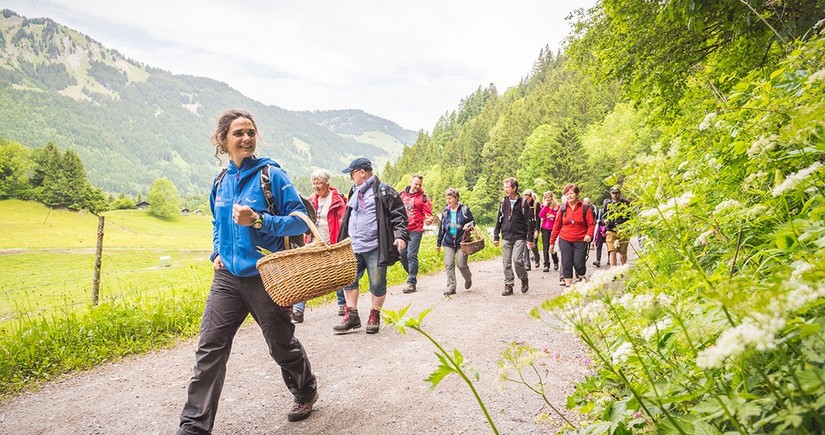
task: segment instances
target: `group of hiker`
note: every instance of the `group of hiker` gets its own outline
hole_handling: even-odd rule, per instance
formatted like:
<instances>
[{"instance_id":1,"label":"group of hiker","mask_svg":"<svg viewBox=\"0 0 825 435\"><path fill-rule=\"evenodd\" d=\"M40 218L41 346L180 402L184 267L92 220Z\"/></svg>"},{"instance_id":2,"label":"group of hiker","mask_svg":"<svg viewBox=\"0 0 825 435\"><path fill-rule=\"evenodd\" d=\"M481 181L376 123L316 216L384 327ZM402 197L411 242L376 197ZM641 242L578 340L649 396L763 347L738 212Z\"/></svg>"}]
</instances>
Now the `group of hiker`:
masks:
<instances>
[{"instance_id":1,"label":"group of hiker","mask_svg":"<svg viewBox=\"0 0 825 435\"><path fill-rule=\"evenodd\" d=\"M286 417L290 422L308 418L318 397L317 384L304 348L295 336L295 324L303 322L305 301L288 308L276 305L268 295L254 263L261 257L260 247L275 253L284 249L284 237L305 234L308 228L302 219L289 213L309 210L286 174L273 159L255 156L258 136L257 124L251 114L242 110L228 110L219 117L212 139L217 156L228 154L228 166L216 177L209 200L213 218L213 261L214 276L203 314L194 372L189 382L186 402L180 418L179 435L211 433L234 336L249 313L260 326L271 356L280 367L284 382L295 400ZM423 191L424 176L416 173L401 193L375 176L371 161L359 156L341 171L349 175L353 184L346 197L330 186L331 172L321 169L310 174L314 193L308 198L320 237L330 244L349 238L357 263L356 280L337 292L339 322L333 326L334 333L346 333L362 327L359 309L359 282L365 272L368 276L370 304L365 331L368 335L378 333L387 290L387 267L400 261L408 277L403 293L417 292L418 255L425 226L437 223L436 251L443 251L447 280L444 296L456 294L456 267L463 278L465 290L473 285L467 254L460 248L465 235L477 224L469 207L460 201L460 191L451 187L444 192L444 210L434 216L432 201ZM504 273L504 296L512 295L516 276L522 293L528 292L531 254L537 270L540 262L536 241L541 233L545 272L549 272L551 257L554 270L559 270L562 286L584 278L590 242L606 240L611 265L626 261L628 238L618 227L627 220L627 203L615 186L600 211L578 198L579 188L573 183L564 187L561 205L550 191L544 193L541 204L532 189L519 194L519 183L514 177L503 180L504 197L498 207L492 243L501 244ZM604 237L595 227L605 227ZM561 256L555 249L557 239Z\"/></svg>"}]
</instances>

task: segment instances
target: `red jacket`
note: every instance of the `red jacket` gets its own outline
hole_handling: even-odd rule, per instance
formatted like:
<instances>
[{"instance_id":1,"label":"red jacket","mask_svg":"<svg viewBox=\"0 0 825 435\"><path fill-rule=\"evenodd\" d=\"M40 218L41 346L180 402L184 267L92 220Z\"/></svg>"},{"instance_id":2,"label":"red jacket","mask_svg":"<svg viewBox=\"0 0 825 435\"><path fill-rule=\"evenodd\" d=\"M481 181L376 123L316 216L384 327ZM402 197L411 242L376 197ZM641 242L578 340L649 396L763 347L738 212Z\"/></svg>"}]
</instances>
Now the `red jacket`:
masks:
<instances>
[{"instance_id":1,"label":"red jacket","mask_svg":"<svg viewBox=\"0 0 825 435\"><path fill-rule=\"evenodd\" d=\"M418 232L423 231L424 222L427 216L432 216L432 205L430 200L422 189L415 193L410 193L409 186L399 194L405 206L408 217L408 232Z\"/></svg>"},{"instance_id":2,"label":"red jacket","mask_svg":"<svg viewBox=\"0 0 825 435\"><path fill-rule=\"evenodd\" d=\"M330 243L337 243L341 227L341 222L344 216L346 209L346 201L342 195L333 187L329 187L331 198L329 209L327 216L327 221L331 240L323 242ZM319 197L317 193L313 193L309 200L317 213Z\"/></svg>"},{"instance_id":3,"label":"red jacket","mask_svg":"<svg viewBox=\"0 0 825 435\"><path fill-rule=\"evenodd\" d=\"M595 228L595 222L592 209L591 207L585 207L582 201L578 200L573 204L568 203L564 213L559 210L556 217L550 241L551 247L559 236L564 240L570 242L582 242L585 235L593 235ZM586 208L583 221L582 207Z\"/></svg>"}]
</instances>

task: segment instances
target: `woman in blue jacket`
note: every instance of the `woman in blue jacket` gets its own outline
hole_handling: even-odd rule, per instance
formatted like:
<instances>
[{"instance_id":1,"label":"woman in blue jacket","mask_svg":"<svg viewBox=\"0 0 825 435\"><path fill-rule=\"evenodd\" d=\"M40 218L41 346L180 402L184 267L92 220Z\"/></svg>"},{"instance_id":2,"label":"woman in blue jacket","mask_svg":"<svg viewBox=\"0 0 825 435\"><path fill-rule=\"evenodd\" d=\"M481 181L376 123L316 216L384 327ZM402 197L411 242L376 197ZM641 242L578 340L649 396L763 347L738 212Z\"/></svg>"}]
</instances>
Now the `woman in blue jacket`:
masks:
<instances>
[{"instance_id":1,"label":"woman in blue jacket","mask_svg":"<svg viewBox=\"0 0 825 435\"><path fill-rule=\"evenodd\" d=\"M464 279L466 290L472 286L472 275L468 265L467 255L461 251L460 246L464 232L474 228L474 218L468 206L460 203L458 190L454 188L448 188L445 193L445 198L447 202L447 206L442 214L442 219L436 244L438 253L443 246L445 253L445 266L447 277L447 288L443 295L451 295L456 293L456 279L455 272L456 264Z\"/></svg>"},{"instance_id":2,"label":"woman in blue jacket","mask_svg":"<svg viewBox=\"0 0 825 435\"><path fill-rule=\"evenodd\" d=\"M181 414L178 434L192 434L211 433L225 376L227 362L236 332L250 313L261 328L271 356L280 367L284 382L294 398L294 404L287 415L289 422L308 418L318 397L315 378L304 348L294 335L295 327L291 321L291 307L280 307L268 296L255 265L262 256L257 247L262 247L273 252L283 250L283 236L298 236L308 229L300 218L287 216L294 211L307 212L286 173L270 158L259 158L254 155L258 133L256 124L251 114L238 110L229 110L220 116L212 139L216 147L216 157L227 153L230 159L227 168L216 178L210 198L210 205L213 216L213 282L204 310L194 372L188 387L188 398ZM271 206L265 195L260 170L268 166Z\"/></svg>"}]
</instances>

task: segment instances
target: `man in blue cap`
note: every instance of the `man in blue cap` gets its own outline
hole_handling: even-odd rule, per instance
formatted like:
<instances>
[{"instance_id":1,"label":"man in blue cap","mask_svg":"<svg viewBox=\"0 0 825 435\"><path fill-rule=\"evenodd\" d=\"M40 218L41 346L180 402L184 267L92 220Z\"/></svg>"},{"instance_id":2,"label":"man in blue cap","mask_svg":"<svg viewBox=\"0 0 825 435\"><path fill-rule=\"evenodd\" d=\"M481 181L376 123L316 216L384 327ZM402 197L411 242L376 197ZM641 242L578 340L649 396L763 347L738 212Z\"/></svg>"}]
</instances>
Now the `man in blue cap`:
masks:
<instances>
[{"instance_id":1,"label":"man in blue cap","mask_svg":"<svg viewBox=\"0 0 825 435\"><path fill-rule=\"evenodd\" d=\"M409 239L407 228L408 219L404 204L396 190L387 184L382 182L374 175L371 163L368 159L361 157L353 160L349 166L341 172L349 174L354 184L348 196L348 201L338 241L350 237L357 262L357 275L355 281L344 289L346 304L344 315L340 324L333 326L334 332L341 334L362 327L357 308L359 292L358 282L366 270L369 280L369 288L371 295L371 308L366 328L368 334L378 333L380 326L380 309L385 301L387 288L386 269L400 259L400 251L404 249Z\"/></svg>"}]
</instances>

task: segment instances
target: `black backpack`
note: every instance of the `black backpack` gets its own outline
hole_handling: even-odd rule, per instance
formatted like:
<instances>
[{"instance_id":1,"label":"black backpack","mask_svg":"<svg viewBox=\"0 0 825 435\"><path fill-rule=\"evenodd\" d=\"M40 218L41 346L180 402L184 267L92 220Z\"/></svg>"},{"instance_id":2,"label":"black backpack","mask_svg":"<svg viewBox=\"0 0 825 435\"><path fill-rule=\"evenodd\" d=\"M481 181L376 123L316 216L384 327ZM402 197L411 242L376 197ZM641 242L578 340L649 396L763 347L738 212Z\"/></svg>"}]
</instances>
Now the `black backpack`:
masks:
<instances>
[{"instance_id":1,"label":"black backpack","mask_svg":"<svg viewBox=\"0 0 825 435\"><path fill-rule=\"evenodd\" d=\"M261 168L260 177L261 186L267 205L267 213L274 215L280 215L274 203L272 196L270 171L271 165L267 165ZM310 221L316 222L316 212L311 202L304 195L299 193L299 196L305 208ZM304 237L289 237L290 242L293 247L305 246ZM216 189L228 171L228 168L223 168L217 176L214 183L213 189ZM308 229L304 234L311 235L311 230Z\"/></svg>"}]
</instances>

